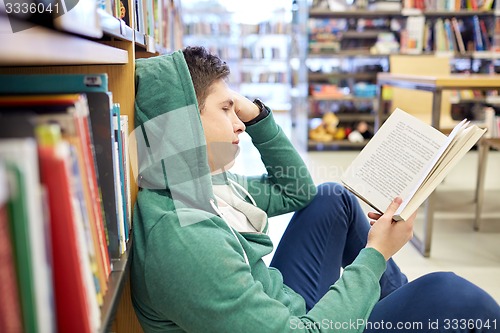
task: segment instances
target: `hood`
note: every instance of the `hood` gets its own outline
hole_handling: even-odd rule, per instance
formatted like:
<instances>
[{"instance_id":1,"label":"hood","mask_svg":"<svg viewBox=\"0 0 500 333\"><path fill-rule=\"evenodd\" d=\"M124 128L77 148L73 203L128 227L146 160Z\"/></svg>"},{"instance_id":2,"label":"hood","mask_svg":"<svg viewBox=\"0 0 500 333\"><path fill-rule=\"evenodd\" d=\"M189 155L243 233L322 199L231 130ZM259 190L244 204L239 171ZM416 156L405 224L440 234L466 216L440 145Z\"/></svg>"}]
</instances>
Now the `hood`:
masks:
<instances>
[{"instance_id":1,"label":"hood","mask_svg":"<svg viewBox=\"0 0 500 333\"><path fill-rule=\"evenodd\" d=\"M134 175L140 188L154 190L166 191L172 197L177 211L186 208L193 208L213 212L210 202L214 197L212 187L210 169L208 163L206 144L194 88L182 51L177 51L170 54L144 59L136 60L135 128L132 137L133 143L137 148Z\"/></svg>"}]
</instances>

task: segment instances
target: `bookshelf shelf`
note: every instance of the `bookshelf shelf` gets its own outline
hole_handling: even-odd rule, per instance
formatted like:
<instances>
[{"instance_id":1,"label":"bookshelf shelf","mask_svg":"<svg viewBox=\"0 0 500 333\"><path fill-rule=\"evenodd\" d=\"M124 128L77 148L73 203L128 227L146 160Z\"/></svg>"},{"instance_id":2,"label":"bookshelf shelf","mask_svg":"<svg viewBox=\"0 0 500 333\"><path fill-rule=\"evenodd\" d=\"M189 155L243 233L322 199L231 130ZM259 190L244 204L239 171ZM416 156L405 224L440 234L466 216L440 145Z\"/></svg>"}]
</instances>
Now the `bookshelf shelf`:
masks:
<instances>
[{"instance_id":1,"label":"bookshelf shelf","mask_svg":"<svg viewBox=\"0 0 500 333\"><path fill-rule=\"evenodd\" d=\"M359 149L365 146L368 141L366 140L362 142L351 142L344 140L336 140L327 142L323 142L319 141L309 140L308 143L308 149L313 150L322 150L343 149L341 148L350 149Z\"/></svg>"},{"instance_id":2,"label":"bookshelf shelf","mask_svg":"<svg viewBox=\"0 0 500 333\"><path fill-rule=\"evenodd\" d=\"M376 73L323 73L309 73L309 79L312 80L316 80L341 79L353 78L358 79L371 79L376 78Z\"/></svg>"},{"instance_id":3,"label":"bookshelf shelf","mask_svg":"<svg viewBox=\"0 0 500 333\"><path fill-rule=\"evenodd\" d=\"M3 45L0 60L0 65L5 66L23 66L28 65L32 66L45 65L104 64L126 64L128 61L128 52L124 50L118 49L79 37L69 35L41 27L35 27L28 30L15 33L4 33L0 34L0 45Z\"/></svg>"},{"instance_id":4,"label":"bookshelf shelf","mask_svg":"<svg viewBox=\"0 0 500 333\"><path fill-rule=\"evenodd\" d=\"M422 15L428 17L462 17L475 16L473 15L480 16L491 16L495 15L495 12L490 10L489 11L483 10L458 10L454 11L446 10L424 10L424 11L416 9L403 9L402 13L405 16L411 16Z\"/></svg>"},{"instance_id":5,"label":"bookshelf shelf","mask_svg":"<svg viewBox=\"0 0 500 333\"><path fill-rule=\"evenodd\" d=\"M398 17L402 16L402 11L385 11L379 10L375 11L365 10L350 10L348 9L344 11L334 11L322 9L310 9L309 12L309 17L312 18L367 18L390 17Z\"/></svg>"},{"instance_id":6,"label":"bookshelf shelf","mask_svg":"<svg viewBox=\"0 0 500 333\"><path fill-rule=\"evenodd\" d=\"M100 22L104 35L110 37L126 41L134 41L134 32L132 28L126 25L124 21L113 16L102 10L98 10L98 14L100 19Z\"/></svg>"},{"instance_id":7,"label":"bookshelf shelf","mask_svg":"<svg viewBox=\"0 0 500 333\"><path fill-rule=\"evenodd\" d=\"M340 121L353 122L357 121L374 122L376 118L376 115L371 113L365 113L367 114L359 113L336 113L337 118L338 117ZM321 118L321 116L311 115L309 117L310 119Z\"/></svg>"},{"instance_id":8,"label":"bookshelf shelf","mask_svg":"<svg viewBox=\"0 0 500 333\"><path fill-rule=\"evenodd\" d=\"M476 51L478 52L473 52L471 55L473 59L499 59L500 57L500 52L496 51Z\"/></svg>"},{"instance_id":9,"label":"bookshelf shelf","mask_svg":"<svg viewBox=\"0 0 500 333\"><path fill-rule=\"evenodd\" d=\"M341 96L337 97L329 96L322 97L324 96L312 96L308 99L313 102L316 101L342 101L363 102L371 102L376 100L376 97L368 97L348 96Z\"/></svg>"},{"instance_id":10,"label":"bookshelf shelf","mask_svg":"<svg viewBox=\"0 0 500 333\"><path fill-rule=\"evenodd\" d=\"M129 256L132 243L132 238L127 245L127 251L117 260L113 260L113 269L110 275L108 285L108 291L105 296L103 304L101 307L101 318L102 322L101 333L109 332L117 310L119 298L122 293L122 290L125 284L127 275L128 275L130 264Z\"/></svg>"},{"instance_id":11,"label":"bookshelf shelf","mask_svg":"<svg viewBox=\"0 0 500 333\"><path fill-rule=\"evenodd\" d=\"M346 50L335 53L331 53L321 52L317 53L312 51L308 56L308 58L385 58L389 56L389 54L378 54L372 53L367 50Z\"/></svg>"}]
</instances>

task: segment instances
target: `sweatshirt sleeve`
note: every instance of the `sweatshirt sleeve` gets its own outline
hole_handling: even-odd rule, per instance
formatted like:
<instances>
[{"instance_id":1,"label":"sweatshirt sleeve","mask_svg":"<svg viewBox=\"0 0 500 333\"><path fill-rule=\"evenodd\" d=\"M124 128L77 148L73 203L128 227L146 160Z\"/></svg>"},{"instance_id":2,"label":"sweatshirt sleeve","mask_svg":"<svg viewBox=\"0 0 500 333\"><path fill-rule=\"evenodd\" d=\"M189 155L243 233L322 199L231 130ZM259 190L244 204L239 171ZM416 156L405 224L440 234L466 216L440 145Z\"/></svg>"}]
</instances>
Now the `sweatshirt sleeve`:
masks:
<instances>
[{"instance_id":1,"label":"sweatshirt sleeve","mask_svg":"<svg viewBox=\"0 0 500 333\"><path fill-rule=\"evenodd\" d=\"M147 282L147 294L156 315L151 321L158 322L160 331L162 318L168 318L186 332L197 333L241 332L252 333L272 332L276 333L301 332L363 332L364 324L380 294L378 281L385 267L385 262L380 253L372 249L364 249L352 265L348 266L339 280L309 313L299 316L293 315L285 305L269 295L266 284L254 278L250 271L267 269L261 260L250 260L250 266L245 263L242 256L242 247L223 225L218 224L217 217L188 227L173 229L165 227L165 223L159 223L151 233L147 243L144 277ZM168 232L171 242L165 242L165 232ZM165 255L173 251L177 255ZM345 325L342 329L338 330L338 325Z\"/></svg>"},{"instance_id":2,"label":"sweatshirt sleeve","mask_svg":"<svg viewBox=\"0 0 500 333\"><path fill-rule=\"evenodd\" d=\"M300 209L310 202L317 192L316 187L304 162L282 130L276 123L271 111L267 117L255 124L247 127L246 131L250 136L254 145L258 150L268 173L257 176L237 176L237 180L241 185L246 186L256 202L258 207L264 210L270 216L279 215Z\"/></svg>"}]
</instances>

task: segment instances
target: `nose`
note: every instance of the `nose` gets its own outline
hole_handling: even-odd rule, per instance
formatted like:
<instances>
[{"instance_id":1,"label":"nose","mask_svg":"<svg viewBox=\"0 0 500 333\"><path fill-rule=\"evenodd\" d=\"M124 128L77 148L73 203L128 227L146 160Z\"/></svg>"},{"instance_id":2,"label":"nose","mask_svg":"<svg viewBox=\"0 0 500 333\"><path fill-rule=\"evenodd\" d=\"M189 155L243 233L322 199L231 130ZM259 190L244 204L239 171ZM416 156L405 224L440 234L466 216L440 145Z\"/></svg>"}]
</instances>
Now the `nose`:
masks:
<instances>
[{"instance_id":1,"label":"nose","mask_svg":"<svg viewBox=\"0 0 500 333\"><path fill-rule=\"evenodd\" d=\"M233 122L233 128L235 133L240 134L244 132L246 128L245 124L236 116Z\"/></svg>"}]
</instances>

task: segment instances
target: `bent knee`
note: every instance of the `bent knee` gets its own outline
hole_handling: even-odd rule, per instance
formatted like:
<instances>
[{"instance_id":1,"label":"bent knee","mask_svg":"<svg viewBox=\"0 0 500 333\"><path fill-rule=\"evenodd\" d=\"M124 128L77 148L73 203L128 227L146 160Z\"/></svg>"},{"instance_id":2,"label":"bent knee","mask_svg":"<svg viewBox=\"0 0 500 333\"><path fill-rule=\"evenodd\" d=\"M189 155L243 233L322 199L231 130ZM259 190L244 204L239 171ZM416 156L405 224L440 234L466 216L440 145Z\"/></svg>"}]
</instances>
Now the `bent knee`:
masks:
<instances>
[{"instance_id":1,"label":"bent knee","mask_svg":"<svg viewBox=\"0 0 500 333\"><path fill-rule=\"evenodd\" d=\"M337 196L341 196L345 195L349 193L343 185L339 183L335 182L327 182L320 184L317 188L317 196L328 197Z\"/></svg>"},{"instance_id":2,"label":"bent knee","mask_svg":"<svg viewBox=\"0 0 500 333\"><path fill-rule=\"evenodd\" d=\"M443 302L445 307L455 312L460 312L464 315L471 315L475 314L475 317L488 313L497 315L500 314L500 308L490 295L476 285L452 272L435 272L427 275L421 278L428 288L434 291L439 303Z\"/></svg>"}]
</instances>

